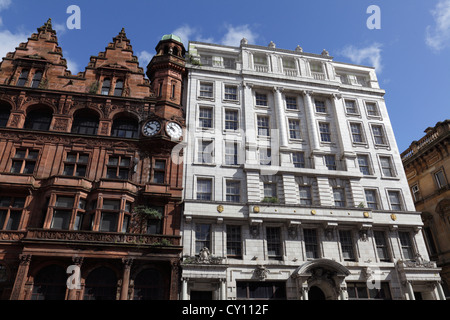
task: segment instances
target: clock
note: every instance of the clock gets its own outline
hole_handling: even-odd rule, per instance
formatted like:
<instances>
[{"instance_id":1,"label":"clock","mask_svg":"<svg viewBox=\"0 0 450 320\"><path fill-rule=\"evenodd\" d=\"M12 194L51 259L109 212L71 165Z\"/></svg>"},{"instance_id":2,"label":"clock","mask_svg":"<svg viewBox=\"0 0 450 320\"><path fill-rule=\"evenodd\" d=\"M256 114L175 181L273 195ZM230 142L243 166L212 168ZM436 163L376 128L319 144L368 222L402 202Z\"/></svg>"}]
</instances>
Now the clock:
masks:
<instances>
[{"instance_id":1,"label":"clock","mask_svg":"<svg viewBox=\"0 0 450 320\"><path fill-rule=\"evenodd\" d=\"M161 123L155 120L149 120L144 126L142 130L143 134L148 137L154 136L155 135L160 131L161 127Z\"/></svg>"},{"instance_id":2,"label":"clock","mask_svg":"<svg viewBox=\"0 0 450 320\"><path fill-rule=\"evenodd\" d=\"M180 139L183 133L182 129L180 125L174 122L169 122L166 126L166 130L169 136L173 139Z\"/></svg>"}]
</instances>

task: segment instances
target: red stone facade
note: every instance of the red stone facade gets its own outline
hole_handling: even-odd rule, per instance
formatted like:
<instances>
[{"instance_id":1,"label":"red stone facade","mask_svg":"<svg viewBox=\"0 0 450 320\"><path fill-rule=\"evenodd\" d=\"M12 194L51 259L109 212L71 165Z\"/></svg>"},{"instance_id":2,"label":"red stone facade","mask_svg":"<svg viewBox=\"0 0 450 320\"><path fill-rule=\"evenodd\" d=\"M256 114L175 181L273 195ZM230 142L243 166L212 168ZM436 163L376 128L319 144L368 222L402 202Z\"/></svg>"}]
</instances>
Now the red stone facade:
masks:
<instances>
[{"instance_id":1,"label":"red stone facade","mask_svg":"<svg viewBox=\"0 0 450 320\"><path fill-rule=\"evenodd\" d=\"M123 29L103 51L92 57L84 72L74 75L69 72L50 19L37 32L4 58L0 66L0 299L23 300L52 299L82 300L117 299L123 300L178 299L181 203L182 195L182 163L172 160L171 151L183 138L169 136L166 126L170 122L185 127L181 101L185 50L182 44L170 37L158 43L156 54L147 69L147 79ZM79 287L69 288L66 284L68 266L79 266ZM150 135L143 135L149 119L160 123Z\"/></svg>"}]
</instances>

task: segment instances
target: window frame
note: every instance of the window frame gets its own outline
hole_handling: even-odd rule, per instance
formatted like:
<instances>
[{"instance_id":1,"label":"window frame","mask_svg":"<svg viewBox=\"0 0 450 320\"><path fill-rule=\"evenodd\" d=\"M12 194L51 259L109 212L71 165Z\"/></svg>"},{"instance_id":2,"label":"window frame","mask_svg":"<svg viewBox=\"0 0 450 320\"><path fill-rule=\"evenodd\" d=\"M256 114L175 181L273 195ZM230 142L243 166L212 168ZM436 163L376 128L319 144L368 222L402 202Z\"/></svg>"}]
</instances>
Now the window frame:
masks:
<instances>
[{"instance_id":1,"label":"window frame","mask_svg":"<svg viewBox=\"0 0 450 320\"><path fill-rule=\"evenodd\" d=\"M318 230L317 228L303 228L303 241L305 249L305 254L306 260L312 260L317 259L321 257L320 250L320 246ZM311 232L311 233L312 234L308 235L305 233L308 233ZM313 256L309 256L312 252Z\"/></svg>"},{"instance_id":2,"label":"window frame","mask_svg":"<svg viewBox=\"0 0 450 320\"><path fill-rule=\"evenodd\" d=\"M287 118L288 122L289 138L291 140L302 140L301 123L299 119Z\"/></svg>"},{"instance_id":3,"label":"window frame","mask_svg":"<svg viewBox=\"0 0 450 320\"><path fill-rule=\"evenodd\" d=\"M383 125L381 124L372 124L374 123L370 124L373 141L375 147L385 147L383 148L389 147L389 144L385 129ZM376 135L374 130L375 128L379 128L380 130L380 135L377 133ZM381 144L379 141L376 140L380 139L380 136L382 140Z\"/></svg>"},{"instance_id":4,"label":"window frame","mask_svg":"<svg viewBox=\"0 0 450 320\"><path fill-rule=\"evenodd\" d=\"M214 100L214 82L204 81L199 81L198 94L198 98L203 99L207 99Z\"/></svg>"},{"instance_id":5,"label":"window frame","mask_svg":"<svg viewBox=\"0 0 450 320\"><path fill-rule=\"evenodd\" d=\"M266 232L266 244L267 254L268 260L278 260L278 261L282 260L283 256L283 249L282 232L281 227L271 226L266 226L265 230Z\"/></svg>"},{"instance_id":6,"label":"window frame","mask_svg":"<svg viewBox=\"0 0 450 320\"><path fill-rule=\"evenodd\" d=\"M208 165L214 165L215 163L215 140L211 139L198 139L197 142L197 151L195 155L195 161L193 161L197 164ZM204 151L211 147L212 145L212 149L210 153ZM210 155L206 157L205 156L205 155ZM210 161L207 160L209 159Z\"/></svg>"},{"instance_id":7,"label":"window frame","mask_svg":"<svg viewBox=\"0 0 450 320\"><path fill-rule=\"evenodd\" d=\"M272 135L270 133L271 128L270 121L270 116L268 115L258 114L256 115L257 129L257 136L263 138L268 138Z\"/></svg>"},{"instance_id":8,"label":"window frame","mask_svg":"<svg viewBox=\"0 0 450 320\"><path fill-rule=\"evenodd\" d=\"M378 194L378 190L374 188L364 188L364 194L366 205L367 207L372 209L373 210L380 210L380 199ZM370 202L368 200L367 195L367 191L372 192L375 199L375 202ZM368 204L372 204L373 203L377 206L375 208Z\"/></svg>"},{"instance_id":9,"label":"window frame","mask_svg":"<svg viewBox=\"0 0 450 320\"><path fill-rule=\"evenodd\" d=\"M213 201L214 199L214 180L212 177L208 177L198 176L195 180L195 199L201 201ZM210 184L210 191L208 192L200 192L200 190L199 185L200 187L199 181L208 181ZM209 197L205 198L202 196L205 195L209 195ZM199 195L202 195L200 198Z\"/></svg>"},{"instance_id":10,"label":"window frame","mask_svg":"<svg viewBox=\"0 0 450 320\"><path fill-rule=\"evenodd\" d=\"M226 179L225 182L225 200L226 202L235 203L240 203L242 199L242 194L241 196L242 189L242 185L241 180L231 179ZM237 185L237 189L238 193L235 192L236 187ZM234 189L233 193L229 192Z\"/></svg>"},{"instance_id":11,"label":"window frame","mask_svg":"<svg viewBox=\"0 0 450 320\"><path fill-rule=\"evenodd\" d=\"M365 134L364 126L363 123L359 122L349 122L349 129L351 137L352 143L356 145L363 145L367 144L367 140ZM356 141L355 137L359 137L360 141ZM354 131L354 128L357 128L358 133Z\"/></svg>"},{"instance_id":12,"label":"window frame","mask_svg":"<svg viewBox=\"0 0 450 320\"><path fill-rule=\"evenodd\" d=\"M108 160L106 164L106 179L123 180L121 181L127 180L131 180L133 172L132 168L133 164L133 156L112 154L113 155L109 155ZM128 171L127 178L120 178L120 170L124 170L127 169ZM115 177L110 177L108 172L110 168L114 168L116 169L116 173ZM112 158L118 158L117 164L111 164L110 162ZM130 160L128 165L121 165L123 159L124 160L126 159Z\"/></svg>"},{"instance_id":13,"label":"window frame","mask_svg":"<svg viewBox=\"0 0 450 320\"><path fill-rule=\"evenodd\" d=\"M40 156L40 151L39 149L29 148L25 147L25 148L24 148L19 147L15 148L15 153L13 157L11 157L11 166L9 172L15 174L30 175L34 175L38 166L37 166ZM14 163L18 163L21 162L20 168L19 172L13 172L13 168L15 167ZM30 172L24 172L27 167L29 163L33 163L33 170L30 174ZM22 157L17 157L17 153L21 151L25 151L25 155ZM31 152L37 153L35 158L29 158Z\"/></svg>"},{"instance_id":14,"label":"window frame","mask_svg":"<svg viewBox=\"0 0 450 320\"><path fill-rule=\"evenodd\" d=\"M201 130L209 130L214 129L214 108L211 106L204 106L202 105L198 107L198 115L197 119L198 123L198 128ZM205 121L209 122L209 126L205 126ZM209 112L208 117L206 117L205 112Z\"/></svg>"},{"instance_id":15,"label":"window frame","mask_svg":"<svg viewBox=\"0 0 450 320\"><path fill-rule=\"evenodd\" d=\"M380 171L382 175L382 178L397 178L397 173L396 168L395 168L393 159L391 155L387 155L381 154L377 156L379 157L378 158L380 167ZM383 161L383 160L387 159L389 163L389 167L385 166L383 166L387 163ZM386 171L384 170L389 170L389 175L386 175Z\"/></svg>"},{"instance_id":16,"label":"window frame","mask_svg":"<svg viewBox=\"0 0 450 320\"><path fill-rule=\"evenodd\" d=\"M243 257L242 242L242 226L240 225L227 225L226 228L226 238L227 254L227 258L238 259L242 259Z\"/></svg>"},{"instance_id":17,"label":"window frame","mask_svg":"<svg viewBox=\"0 0 450 320\"><path fill-rule=\"evenodd\" d=\"M63 168L62 175L66 176L75 177L85 178L88 174L88 168L90 161L90 155L91 154L82 152L74 151L68 151L65 155L65 159L63 162ZM66 174L66 166L68 165L73 165L73 167L72 174ZM79 167L84 167L84 175L79 175L75 174L77 173ZM81 162L78 160L82 157L80 156L87 156L87 161L85 162ZM75 155L75 161L67 160L69 159L69 155Z\"/></svg>"},{"instance_id":18,"label":"window frame","mask_svg":"<svg viewBox=\"0 0 450 320\"><path fill-rule=\"evenodd\" d=\"M0 214L4 214L3 220L0 215L0 230L7 231L15 231L20 230L21 225L24 211L27 205L27 196L23 196L9 195L5 194L0 196ZM23 206L16 206L16 199L24 199ZM19 215L17 220L11 218L12 216L12 212ZM8 199L9 197L8 205L4 205L7 203L3 199Z\"/></svg>"},{"instance_id":19,"label":"window frame","mask_svg":"<svg viewBox=\"0 0 450 320\"><path fill-rule=\"evenodd\" d=\"M342 230L338 230L339 242L340 247L343 261L356 261L355 248L355 243L353 234L352 230L344 229L340 229ZM345 256L348 255L347 257Z\"/></svg>"},{"instance_id":20,"label":"window frame","mask_svg":"<svg viewBox=\"0 0 450 320\"><path fill-rule=\"evenodd\" d=\"M444 168L439 168L437 171L433 172L433 174L434 180L438 189L441 189L447 186L448 185L447 178L445 173ZM444 181L439 181L441 180L438 176L438 174L442 174L442 180Z\"/></svg>"},{"instance_id":21,"label":"window frame","mask_svg":"<svg viewBox=\"0 0 450 320\"><path fill-rule=\"evenodd\" d=\"M369 154L357 154L357 158L356 158L359 170L365 176L370 176L374 174L371 161L371 158ZM365 158L363 159L367 160L367 164L364 164L364 166L362 166L360 160L361 158ZM367 175L363 169L362 168L367 168Z\"/></svg>"},{"instance_id":22,"label":"window frame","mask_svg":"<svg viewBox=\"0 0 450 320\"><path fill-rule=\"evenodd\" d=\"M224 119L224 131L229 132L237 132L240 128L240 110L235 108L225 108L223 113ZM232 113L236 115L235 119L228 118L227 113ZM227 127L227 124L234 124L231 129Z\"/></svg>"},{"instance_id":23,"label":"window frame","mask_svg":"<svg viewBox=\"0 0 450 320\"><path fill-rule=\"evenodd\" d=\"M238 85L230 84L224 84L223 89L224 97L223 99L224 101L239 102L239 90ZM232 88L234 91L235 89L235 93L232 93L226 91Z\"/></svg>"},{"instance_id":24,"label":"window frame","mask_svg":"<svg viewBox=\"0 0 450 320\"><path fill-rule=\"evenodd\" d=\"M387 198L389 202L390 209L393 211L403 211L405 210L405 206L403 200L403 198L401 190L397 189L390 189L386 190L387 194ZM393 203L391 198L391 194L395 194L394 193L398 195L398 203ZM397 206L399 207L397 210Z\"/></svg>"},{"instance_id":25,"label":"window frame","mask_svg":"<svg viewBox=\"0 0 450 320\"><path fill-rule=\"evenodd\" d=\"M331 126L330 122L323 121L319 121L318 124L319 134L320 142L322 143L326 143L328 144L333 142L331 136ZM322 129L327 129L326 131Z\"/></svg>"}]
</instances>

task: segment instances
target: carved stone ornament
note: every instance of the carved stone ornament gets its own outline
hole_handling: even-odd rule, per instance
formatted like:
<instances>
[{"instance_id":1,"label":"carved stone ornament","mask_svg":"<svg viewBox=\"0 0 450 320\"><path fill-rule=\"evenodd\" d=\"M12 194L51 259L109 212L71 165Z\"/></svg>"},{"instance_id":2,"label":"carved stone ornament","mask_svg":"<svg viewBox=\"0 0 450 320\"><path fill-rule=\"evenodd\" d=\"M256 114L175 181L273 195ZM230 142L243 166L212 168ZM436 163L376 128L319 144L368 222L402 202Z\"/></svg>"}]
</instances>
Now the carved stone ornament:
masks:
<instances>
[{"instance_id":1,"label":"carved stone ornament","mask_svg":"<svg viewBox=\"0 0 450 320\"><path fill-rule=\"evenodd\" d=\"M199 255L192 258L190 258L186 259L184 263L191 264L221 264L224 258L220 257L215 257L211 255L210 251L207 247L203 247L205 248L201 249Z\"/></svg>"},{"instance_id":2,"label":"carved stone ornament","mask_svg":"<svg viewBox=\"0 0 450 320\"><path fill-rule=\"evenodd\" d=\"M220 214L221 213L224 211L224 206L223 205L219 205L218 207L217 205L217 210Z\"/></svg>"},{"instance_id":3,"label":"carved stone ornament","mask_svg":"<svg viewBox=\"0 0 450 320\"><path fill-rule=\"evenodd\" d=\"M264 266L260 265L254 270L254 277L259 280L265 280L267 277L268 271Z\"/></svg>"}]
</instances>

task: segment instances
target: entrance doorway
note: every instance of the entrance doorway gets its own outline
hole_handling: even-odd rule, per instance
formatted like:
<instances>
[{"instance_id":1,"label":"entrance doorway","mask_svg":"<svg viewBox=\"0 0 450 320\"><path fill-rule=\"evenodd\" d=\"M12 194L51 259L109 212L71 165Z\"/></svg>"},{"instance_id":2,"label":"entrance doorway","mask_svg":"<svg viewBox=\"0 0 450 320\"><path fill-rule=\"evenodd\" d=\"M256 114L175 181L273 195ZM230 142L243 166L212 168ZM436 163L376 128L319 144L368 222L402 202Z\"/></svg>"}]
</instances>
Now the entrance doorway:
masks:
<instances>
[{"instance_id":1,"label":"entrance doorway","mask_svg":"<svg viewBox=\"0 0 450 320\"><path fill-rule=\"evenodd\" d=\"M191 289L190 296L190 300L212 300L213 298L213 292L211 291L192 291Z\"/></svg>"},{"instance_id":2,"label":"entrance doorway","mask_svg":"<svg viewBox=\"0 0 450 320\"><path fill-rule=\"evenodd\" d=\"M313 286L309 289L308 294L308 300L326 300L325 294L324 293L320 288L316 286Z\"/></svg>"}]
</instances>

